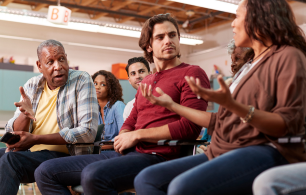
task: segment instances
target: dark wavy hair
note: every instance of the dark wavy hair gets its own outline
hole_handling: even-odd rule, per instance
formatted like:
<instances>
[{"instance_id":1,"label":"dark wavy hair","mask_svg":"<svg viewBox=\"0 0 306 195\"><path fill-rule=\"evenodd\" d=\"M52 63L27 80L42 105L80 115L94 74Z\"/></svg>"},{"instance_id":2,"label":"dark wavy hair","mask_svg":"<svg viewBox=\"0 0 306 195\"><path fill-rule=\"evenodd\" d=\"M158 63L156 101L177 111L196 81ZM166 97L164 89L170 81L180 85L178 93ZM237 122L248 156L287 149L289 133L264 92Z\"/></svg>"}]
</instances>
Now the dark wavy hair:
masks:
<instances>
[{"instance_id":1,"label":"dark wavy hair","mask_svg":"<svg viewBox=\"0 0 306 195\"><path fill-rule=\"evenodd\" d=\"M100 70L92 75L93 82L97 76L100 75L104 76L106 80L106 84L108 91L108 96L109 102L108 107L111 108L115 103L118 100L123 102L124 101L122 97L123 95L121 86L118 79L110 72L104 70Z\"/></svg>"},{"instance_id":2,"label":"dark wavy hair","mask_svg":"<svg viewBox=\"0 0 306 195\"><path fill-rule=\"evenodd\" d=\"M160 24L166 21L171 22L175 27L177 31L178 37L180 37L180 33L178 25L176 20L174 18L173 19L169 13L165 14L159 14L152 17L147 20L144 24L142 28L141 35L139 41L139 46L144 52L144 56L149 63L153 63L153 52L148 52L147 50L147 46L151 46L151 40L153 33L153 29L155 25L156 24ZM180 58L181 54L178 54L177 57Z\"/></svg>"},{"instance_id":3,"label":"dark wavy hair","mask_svg":"<svg viewBox=\"0 0 306 195\"><path fill-rule=\"evenodd\" d=\"M284 0L246 0L246 7L247 11L245 21L245 28L248 35L253 39L258 41L265 45L265 40L270 39L274 45L278 46L287 45L292 46L302 51L306 57L306 46L305 35L301 28L296 24L295 18L293 13L288 3Z\"/></svg>"}]
</instances>

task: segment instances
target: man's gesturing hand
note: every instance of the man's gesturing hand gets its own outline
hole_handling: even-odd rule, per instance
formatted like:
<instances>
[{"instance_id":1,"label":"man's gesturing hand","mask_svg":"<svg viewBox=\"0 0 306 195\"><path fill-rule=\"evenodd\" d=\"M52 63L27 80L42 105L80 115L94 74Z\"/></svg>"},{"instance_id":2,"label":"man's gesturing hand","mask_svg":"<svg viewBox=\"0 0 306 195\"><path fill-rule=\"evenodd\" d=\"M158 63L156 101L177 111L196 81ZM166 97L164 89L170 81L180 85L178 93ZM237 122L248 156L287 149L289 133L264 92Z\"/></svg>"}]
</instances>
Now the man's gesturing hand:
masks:
<instances>
[{"instance_id":1,"label":"man's gesturing hand","mask_svg":"<svg viewBox=\"0 0 306 195\"><path fill-rule=\"evenodd\" d=\"M141 83L140 82L139 87L141 90L142 95L153 104L161 106L166 108L170 110L172 112L171 107L173 104L174 103L171 97L165 93L158 87L155 89L158 94L159 92L160 96L158 97L154 96L152 91L152 87L150 84L148 90L147 88L147 84L143 84Z\"/></svg>"},{"instance_id":2,"label":"man's gesturing hand","mask_svg":"<svg viewBox=\"0 0 306 195\"><path fill-rule=\"evenodd\" d=\"M122 154L125 149L128 149L134 147L138 142L137 138L136 137L136 131L130 131L132 132L128 132L122 133L115 137L114 142L114 150L119 153Z\"/></svg>"},{"instance_id":3,"label":"man's gesturing hand","mask_svg":"<svg viewBox=\"0 0 306 195\"><path fill-rule=\"evenodd\" d=\"M27 95L26 94L23 88L24 87L19 87L20 93L22 97L22 100L19 102L14 102L14 105L17 107L19 107L19 109L23 114L29 118L34 120L34 121L36 120L34 116L34 113L32 107L31 101Z\"/></svg>"}]
</instances>

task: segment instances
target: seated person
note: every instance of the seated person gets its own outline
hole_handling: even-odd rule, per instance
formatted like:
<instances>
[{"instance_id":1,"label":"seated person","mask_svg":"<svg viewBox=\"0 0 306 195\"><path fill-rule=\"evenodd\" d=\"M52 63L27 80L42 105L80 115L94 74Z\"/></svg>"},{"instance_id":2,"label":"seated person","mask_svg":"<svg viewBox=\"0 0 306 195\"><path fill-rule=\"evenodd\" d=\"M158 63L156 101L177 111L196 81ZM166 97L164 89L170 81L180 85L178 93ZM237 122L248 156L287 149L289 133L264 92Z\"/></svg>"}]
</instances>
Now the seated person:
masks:
<instances>
[{"instance_id":1,"label":"seated person","mask_svg":"<svg viewBox=\"0 0 306 195\"><path fill-rule=\"evenodd\" d=\"M95 86L99 108L99 124L105 124L104 131L102 132L101 139L104 140L110 140L114 139L114 137L118 135L120 129L123 124L123 113L125 106L123 102L122 96L123 96L122 92L122 88L120 84L118 79L110 72L103 70L99 70L101 71L96 72L92 77ZM102 149L111 149L113 146L103 146Z\"/></svg>"},{"instance_id":2,"label":"seated person","mask_svg":"<svg viewBox=\"0 0 306 195\"><path fill-rule=\"evenodd\" d=\"M290 163L302 162L306 160L304 144L300 143L294 144L278 144L278 138L287 135L297 135L305 133L304 120L306 113L306 49L305 36L294 20L294 16L286 0L242 0L238 6L236 17L232 24L236 47L251 47L254 51L254 56L229 88L224 82L221 76L217 77L221 88L215 91L201 87L201 80L186 76L189 85L195 94L208 101L213 101L221 105L217 113L210 113L193 109L178 104L159 88L156 88L158 94L144 87L140 86L143 95L154 104L161 105L199 125L208 128L208 133L212 136L211 143L205 153L160 163L146 168L139 173L135 179L134 183L137 195L154 194L184 195L189 194L252 194L252 184L256 176L269 168Z\"/></svg>"},{"instance_id":3,"label":"seated person","mask_svg":"<svg viewBox=\"0 0 306 195\"><path fill-rule=\"evenodd\" d=\"M246 47L236 47L234 38L229 43L227 47L228 54L231 55L231 59L232 61L231 65L231 69L233 76L239 71L244 64L250 60L254 56L254 52L252 48Z\"/></svg>"},{"instance_id":4,"label":"seated person","mask_svg":"<svg viewBox=\"0 0 306 195\"><path fill-rule=\"evenodd\" d=\"M38 70L43 74L32 78L25 83L24 87L20 87L21 99L15 106L18 107L13 118L8 121L5 130L20 136L20 141L11 145L7 145L10 152L5 153L5 149L0 149L0 194L17 194L18 188L20 183L28 183L35 182L34 176L34 172L41 163L50 159L69 156L66 146L67 143L82 143L93 142L97 133L98 119L98 113L97 100L93 83L89 74L85 72L73 70L69 70L67 58L63 45L59 42L54 40L46 40L39 45L37 49L38 60L37 63Z\"/></svg>"},{"instance_id":5,"label":"seated person","mask_svg":"<svg viewBox=\"0 0 306 195\"><path fill-rule=\"evenodd\" d=\"M265 171L258 176L256 178L253 184L253 194L256 195L306 195L306 164L304 161L303 163L299 163L281 166L269 169Z\"/></svg>"},{"instance_id":6,"label":"seated person","mask_svg":"<svg viewBox=\"0 0 306 195\"><path fill-rule=\"evenodd\" d=\"M254 53L253 49L252 48L244 47L236 47L235 45L235 41L233 38L229 43L227 47L228 53L231 57L232 62L231 65L231 69L233 76L234 77L235 77L236 73L242 68L242 66L246 63L253 57ZM207 134L207 130L206 127L203 136L201 140L206 140L210 142L211 136ZM197 149L197 153L202 153L207 150L207 147L203 145L202 145ZM225 82L228 86L232 83L233 79L234 78L228 78L230 79L225 80ZM204 150L202 151L198 150L200 149Z\"/></svg>"},{"instance_id":7,"label":"seated person","mask_svg":"<svg viewBox=\"0 0 306 195\"><path fill-rule=\"evenodd\" d=\"M119 135L115 138L114 145L115 151L104 151L99 154L86 155L69 157L51 160L40 165L35 174L36 181L41 192L45 195L70 194L66 186L77 185L82 184L85 195L100 194L116 194L121 191L133 188L133 181L136 175L143 169L154 164L177 158L180 152L180 147L164 146L157 146L157 141L163 139L196 139L200 133L201 127L159 105L153 105L143 97L140 90L138 90L135 99L134 106L129 116L125 121L120 131ZM177 103L198 110L205 111L207 106L207 101L198 98L191 90L184 78L187 74L198 78L206 88L209 88L209 80L204 70L197 66L187 64L180 61L180 34L177 22L168 14L159 14L147 20L142 29L139 45L145 53L145 57L150 63L154 62L157 69L157 73L146 76L142 81L143 84L152 86L153 92L156 96L155 87L162 87L172 98Z\"/></svg>"},{"instance_id":8,"label":"seated person","mask_svg":"<svg viewBox=\"0 0 306 195\"><path fill-rule=\"evenodd\" d=\"M97 97L99 105L99 124L105 124L101 137L102 140L111 140L120 133L119 131L123 123L123 113L125 106L123 102L122 96L123 96L122 92L122 88L118 80L113 74L105 70L101 70L97 72L92 76L96 90ZM112 150L113 146L108 145L104 145L100 147L103 150Z\"/></svg>"},{"instance_id":9,"label":"seated person","mask_svg":"<svg viewBox=\"0 0 306 195\"><path fill-rule=\"evenodd\" d=\"M131 84L134 89L138 90L139 84L147 75L151 74L150 69L149 63L147 61L144 57L135 57L130 59L129 58L126 68L125 68L128 75L129 80L128 78L130 84ZM123 115L124 120L126 120L132 110L134 102L135 102L135 98L134 98L126 104Z\"/></svg>"}]
</instances>

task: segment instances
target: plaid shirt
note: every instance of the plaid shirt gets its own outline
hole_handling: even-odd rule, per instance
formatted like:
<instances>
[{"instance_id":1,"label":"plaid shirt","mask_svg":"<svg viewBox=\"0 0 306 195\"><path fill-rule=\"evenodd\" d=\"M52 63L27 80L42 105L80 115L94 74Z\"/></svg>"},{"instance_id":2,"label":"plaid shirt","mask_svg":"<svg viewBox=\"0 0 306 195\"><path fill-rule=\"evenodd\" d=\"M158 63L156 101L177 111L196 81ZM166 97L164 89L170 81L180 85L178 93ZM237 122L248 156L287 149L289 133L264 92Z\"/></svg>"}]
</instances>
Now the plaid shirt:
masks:
<instances>
[{"instance_id":1,"label":"plaid shirt","mask_svg":"<svg viewBox=\"0 0 306 195\"><path fill-rule=\"evenodd\" d=\"M64 86L60 87L57 97L56 107L57 115L57 121L60 131L59 133L67 143L89 143L94 141L96 136L98 124L98 105L95 87L89 74L83 71L69 70L68 80ZM31 100L34 113L36 112L46 80L43 75L39 75L28 80L24 87L24 91ZM20 114L19 108L17 108L13 118L9 120L5 127L6 132L13 132L13 124ZM31 120L29 130L30 134L33 130L33 120Z\"/></svg>"}]
</instances>

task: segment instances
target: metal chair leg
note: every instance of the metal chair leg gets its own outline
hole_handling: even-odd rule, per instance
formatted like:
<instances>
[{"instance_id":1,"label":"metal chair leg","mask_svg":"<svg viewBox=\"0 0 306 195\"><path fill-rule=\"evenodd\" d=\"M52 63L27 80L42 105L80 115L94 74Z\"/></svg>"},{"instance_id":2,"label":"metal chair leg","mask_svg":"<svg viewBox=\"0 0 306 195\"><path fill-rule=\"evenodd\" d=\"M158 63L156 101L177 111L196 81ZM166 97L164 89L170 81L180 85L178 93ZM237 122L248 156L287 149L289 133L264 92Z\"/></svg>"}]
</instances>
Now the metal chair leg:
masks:
<instances>
[{"instance_id":1,"label":"metal chair leg","mask_svg":"<svg viewBox=\"0 0 306 195\"><path fill-rule=\"evenodd\" d=\"M36 195L35 184L36 183L32 183L33 193L35 195Z\"/></svg>"}]
</instances>

